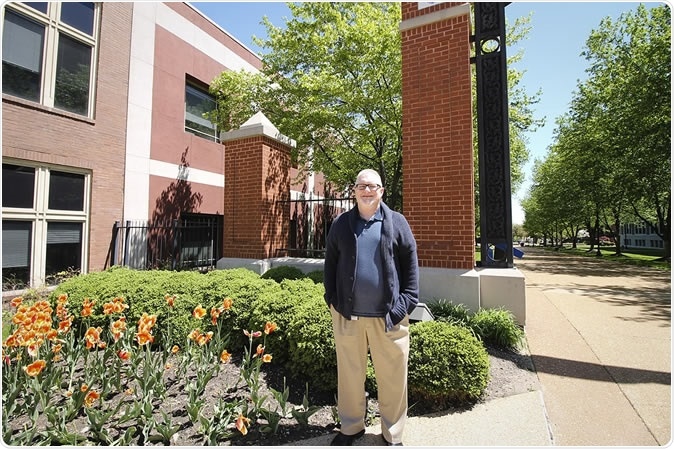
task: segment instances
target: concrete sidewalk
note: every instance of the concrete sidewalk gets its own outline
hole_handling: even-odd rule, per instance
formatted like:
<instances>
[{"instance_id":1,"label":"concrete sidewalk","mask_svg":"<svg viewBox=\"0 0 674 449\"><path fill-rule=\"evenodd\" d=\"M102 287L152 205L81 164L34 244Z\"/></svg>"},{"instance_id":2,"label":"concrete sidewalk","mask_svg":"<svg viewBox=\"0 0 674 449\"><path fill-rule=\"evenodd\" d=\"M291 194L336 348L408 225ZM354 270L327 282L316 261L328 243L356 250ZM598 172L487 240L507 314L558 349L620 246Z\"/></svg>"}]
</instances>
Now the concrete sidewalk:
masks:
<instances>
[{"instance_id":1,"label":"concrete sidewalk","mask_svg":"<svg viewBox=\"0 0 674 449\"><path fill-rule=\"evenodd\" d=\"M607 446L669 445L671 436L671 273L657 270L612 263L592 257L583 257L536 248L527 248L525 257L514 264L525 275L527 300L527 321L526 332L529 349L541 386L555 445L572 446L602 445Z\"/></svg>"},{"instance_id":2,"label":"concrete sidewalk","mask_svg":"<svg viewBox=\"0 0 674 449\"><path fill-rule=\"evenodd\" d=\"M551 446L551 440L541 391L533 391L527 393L501 398L478 404L470 410L457 413L448 412L408 418L403 441L404 446ZM380 426L377 424L366 429L366 434L355 442L353 446L383 446ZM336 433L326 435L293 443L296 446L328 446Z\"/></svg>"},{"instance_id":3,"label":"concrete sidewalk","mask_svg":"<svg viewBox=\"0 0 674 449\"><path fill-rule=\"evenodd\" d=\"M407 446L662 446L670 444L671 433L671 273L607 263L601 260L527 247L523 259L515 261L515 267L525 275L527 302L527 342L540 384L540 389L478 404L468 411L445 413L409 418L402 443ZM378 424L366 429L366 435L354 444L360 446L383 445ZM298 446L328 446L334 434L293 443Z\"/></svg>"}]
</instances>

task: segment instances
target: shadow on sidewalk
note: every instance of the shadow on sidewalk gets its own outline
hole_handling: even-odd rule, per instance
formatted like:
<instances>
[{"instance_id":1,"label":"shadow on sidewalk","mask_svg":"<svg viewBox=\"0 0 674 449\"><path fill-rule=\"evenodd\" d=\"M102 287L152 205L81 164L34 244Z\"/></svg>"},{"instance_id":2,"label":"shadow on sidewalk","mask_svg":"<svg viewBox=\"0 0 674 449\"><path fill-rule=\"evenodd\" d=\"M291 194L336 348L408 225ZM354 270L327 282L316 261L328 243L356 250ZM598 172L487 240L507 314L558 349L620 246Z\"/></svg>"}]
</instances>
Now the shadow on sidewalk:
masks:
<instances>
[{"instance_id":1,"label":"shadow on sidewalk","mask_svg":"<svg viewBox=\"0 0 674 449\"><path fill-rule=\"evenodd\" d=\"M535 368L537 373L546 373L561 376L607 382L640 384L647 383L652 383L666 385L671 385L671 373L665 372L606 365L557 358L541 355L531 355Z\"/></svg>"}]
</instances>

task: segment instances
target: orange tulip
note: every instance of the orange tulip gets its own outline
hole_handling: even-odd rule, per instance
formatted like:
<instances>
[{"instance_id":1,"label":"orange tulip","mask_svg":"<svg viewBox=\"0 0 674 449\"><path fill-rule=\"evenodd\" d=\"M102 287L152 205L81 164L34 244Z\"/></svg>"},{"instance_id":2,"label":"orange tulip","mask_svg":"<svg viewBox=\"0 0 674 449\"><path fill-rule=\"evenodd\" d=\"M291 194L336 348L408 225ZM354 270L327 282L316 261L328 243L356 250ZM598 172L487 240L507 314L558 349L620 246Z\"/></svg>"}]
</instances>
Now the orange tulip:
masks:
<instances>
[{"instance_id":1,"label":"orange tulip","mask_svg":"<svg viewBox=\"0 0 674 449\"><path fill-rule=\"evenodd\" d=\"M223 306L224 310L229 310L231 307L233 303L233 300L230 298L228 297L223 300Z\"/></svg>"},{"instance_id":2,"label":"orange tulip","mask_svg":"<svg viewBox=\"0 0 674 449\"><path fill-rule=\"evenodd\" d=\"M200 330L198 329L193 329L188 336L189 339L196 342L198 338L200 335Z\"/></svg>"},{"instance_id":3,"label":"orange tulip","mask_svg":"<svg viewBox=\"0 0 674 449\"><path fill-rule=\"evenodd\" d=\"M80 388L81 393L82 392L86 392L89 388L87 384L82 384Z\"/></svg>"},{"instance_id":4,"label":"orange tulip","mask_svg":"<svg viewBox=\"0 0 674 449\"><path fill-rule=\"evenodd\" d=\"M216 325L218 319L220 315L220 310L217 308L213 307L211 310L210 314L211 318L211 321L213 325Z\"/></svg>"},{"instance_id":5,"label":"orange tulip","mask_svg":"<svg viewBox=\"0 0 674 449\"><path fill-rule=\"evenodd\" d=\"M85 407L89 408L89 407L93 406L94 402L100 398L100 394L94 390L90 390L85 397L84 402Z\"/></svg>"},{"instance_id":6,"label":"orange tulip","mask_svg":"<svg viewBox=\"0 0 674 449\"><path fill-rule=\"evenodd\" d=\"M28 365L23 368L27 375L31 376L32 377L39 375L46 366L46 362L43 360L38 360Z\"/></svg>"},{"instance_id":7,"label":"orange tulip","mask_svg":"<svg viewBox=\"0 0 674 449\"><path fill-rule=\"evenodd\" d=\"M198 305L194 310L192 316L197 319L201 319L206 315L207 311L207 310L200 305Z\"/></svg>"},{"instance_id":8,"label":"orange tulip","mask_svg":"<svg viewBox=\"0 0 674 449\"><path fill-rule=\"evenodd\" d=\"M130 359L131 355L132 354L128 351L122 349L117 352L118 357L123 360L126 361Z\"/></svg>"},{"instance_id":9,"label":"orange tulip","mask_svg":"<svg viewBox=\"0 0 674 449\"><path fill-rule=\"evenodd\" d=\"M97 345L100 341L100 336L101 328L96 328L90 327L86 332L84 337L86 344L87 349L90 349Z\"/></svg>"},{"instance_id":10,"label":"orange tulip","mask_svg":"<svg viewBox=\"0 0 674 449\"><path fill-rule=\"evenodd\" d=\"M12 299L10 303L11 305L12 306L16 308L22 303L23 299L22 297L17 297L13 299Z\"/></svg>"},{"instance_id":11,"label":"orange tulip","mask_svg":"<svg viewBox=\"0 0 674 449\"><path fill-rule=\"evenodd\" d=\"M173 345L173 347L171 349L172 354L176 354L180 349L178 345Z\"/></svg>"},{"instance_id":12,"label":"orange tulip","mask_svg":"<svg viewBox=\"0 0 674 449\"><path fill-rule=\"evenodd\" d=\"M265 347L263 345L259 344L257 347L256 351L256 355L254 356L261 356L264 352Z\"/></svg>"},{"instance_id":13,"label":"orange tulip","mask_svg":"<svg viewBox=\"0 0 674 449\"><path fill-rule=\"evenodd\" d=\"M220 360L222 363L226 363L231 359L231 355L227 350L223 350L221 354L220 355Z\"/></svg>"},{"instance_id":14,"label":"orange tulip","mask_svg":"<svg viewBox=\"0 0 674 449\"><path fill-rule=\"evenodd\" d=\"M264 356L263 354L262 361L265 363L270 363L272 359L272 355L270 354L265 354Z\"/></svg>"},{"instance_id":15,"label":"orange tulip","mask_svg":"<svg viewBox=\"0 0 674 449\"><path fill-rule=\"evenodd\" d=\"M154 341L154 337L148 332L140 332L136 334L136 338L139 345L144 345L148 343L152 343Z\"/></svg>"},{"instance_id":16,"label":"orange tulip","mask_svg":"<svg viewBox=\"0 0 674 449\"><path fill-rule=\"evenodd\" d=\"M83 317L91 316L93 311L93 306L95 305L95 301L90 301L89 298L85 298L83 302L81 314L82 318Z\"/></svg>"},{"instance_id":17,"label":"orange tulip","mask_svg":"<svg viewBox=\"0 0 674 449\"><path fill-rule=\"evenodd\" d=\"M251 425L250 424L250 419L246 418L241 413L237 418L235 424L235 425L237 429L241 434L245 436L248 432L247 426Z\"/></svg>"},{"instance_id":18,"label":"orange tulip","mask_svg":"<svg viewBox=\"0 0 674 449\"><path fill-rule=\"evenodd\" d=\"M166 294L165 296L165 300L166 300L169 307L173 308L176 297Z\"/></svg>"},{"instance_id":19,"label":"orange tulip","mask_svg":"<svg viewBox=\"0 0 674 449\"><path fill-rule=\"evenodd\" d=\"M267 336L268 335L277 330L278 327L277 327L276 323L271 322L267 322L265 325L264 332Z\"/></svg>"}]
</instances>

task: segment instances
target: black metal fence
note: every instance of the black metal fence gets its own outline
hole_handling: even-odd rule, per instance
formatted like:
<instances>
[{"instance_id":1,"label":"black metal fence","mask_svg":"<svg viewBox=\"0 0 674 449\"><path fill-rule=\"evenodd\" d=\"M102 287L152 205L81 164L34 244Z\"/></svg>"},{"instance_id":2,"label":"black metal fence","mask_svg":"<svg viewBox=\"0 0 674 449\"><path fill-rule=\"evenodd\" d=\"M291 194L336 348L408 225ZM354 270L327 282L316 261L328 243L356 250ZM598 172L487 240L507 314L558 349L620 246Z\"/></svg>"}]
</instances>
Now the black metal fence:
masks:
<instances>
[{"instance_id":1,"label":"black metal fence","mask_svg":"<svg viewBox=\"0 0 674 449\"><path fill-rule=\"evenodd\" d=\"M323 258L325 254L325 248L326 238L332 223L339 214L348 210L355 205L355 198L309 198L307 199L283 200L278 203L288 203L290 208L290 225L288 242L286 247L275 249L275 256Z\"/></svg>"},{"instance_id":2,"label":"black metal fence","mask_svg":"<svg viewBox=\"0 0 674 449\"><path fill-rule=\"evenodd\" d=\"M166 223L153 223L145 221L126 221L123 225L119 220L113 226L110 261L110 265L120 265L138 269L164 269L179 270L212 268L222 256L223 216L204 216L194 215Z\"/></svg>"}]
</instances>

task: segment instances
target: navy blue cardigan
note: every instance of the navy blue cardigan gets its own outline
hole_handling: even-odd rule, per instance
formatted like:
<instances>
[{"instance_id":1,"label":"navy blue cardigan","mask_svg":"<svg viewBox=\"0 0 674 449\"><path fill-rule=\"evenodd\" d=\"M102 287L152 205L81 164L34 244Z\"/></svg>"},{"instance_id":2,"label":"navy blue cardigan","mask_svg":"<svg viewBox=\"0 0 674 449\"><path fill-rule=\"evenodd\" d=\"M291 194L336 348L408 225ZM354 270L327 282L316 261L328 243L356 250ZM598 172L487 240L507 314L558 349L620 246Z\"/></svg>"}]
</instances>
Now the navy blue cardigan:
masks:
<instances>
[{"instance_id":1,"label":"navy blue cardigan","mask_svg":"<svg viewBox=\"0 0 674 449\"><path fill-rule=\"evenodd\" d=\"M418 263L416 242L407 221L403 215L392 210L381 201L383 221L381 240L382 265L384 273L387 303L386 326L387 331L397 324L417 306L419 293L418 282ZM356 221L359 217L358 207L356 206L337 217L331 227L327 238L324 271L325 300L328 306L332 305L344 318L351 319L352 303L356 269Z\"/></svg>"}]
</instances>

